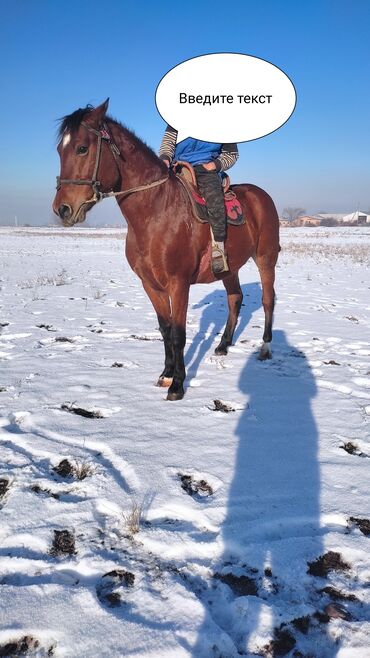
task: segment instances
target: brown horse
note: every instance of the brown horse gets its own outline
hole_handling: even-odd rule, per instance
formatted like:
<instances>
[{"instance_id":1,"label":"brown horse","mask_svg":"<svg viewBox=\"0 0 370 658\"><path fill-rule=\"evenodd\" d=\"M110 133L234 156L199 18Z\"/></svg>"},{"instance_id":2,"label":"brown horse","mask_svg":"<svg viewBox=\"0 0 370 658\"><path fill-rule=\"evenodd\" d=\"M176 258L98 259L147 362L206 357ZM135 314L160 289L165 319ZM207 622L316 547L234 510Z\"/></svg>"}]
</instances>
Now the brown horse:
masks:
<instances>
[{"instance_id":1,"label":"brown horse","mask_svg":"<svg viewBox=\"0 0 370 658\"><path fill-rule=\"evenodd\" d=\"M151 149L121 124L106 116L108 100L98 107L80 109L62 119L59 132L60 138L58 149L61 161L61 173L57 180L57 191L52 208L66 227L84 221L87 211L105 196L115 196L122 212L127 221L126 256L131 267L140 278L157 314L165 350L165 365L157 385L169 386L167 400L180 400L184 394L183 384L185 377L184 355L186 319L190 284L216 281L210 267L210 227L193 218L190 201L182 184ZM260 359L270 358L271 352L275 268L279 250L279 220L274 203L265 191L251 184L233 185L247 221L241 227L229 226L226 243L230 271L223 276L222 281L227 291L229 312L226 327L215 353L224 356L232 342L242 300L238 271L249 258L253 257L260 272L265 323Z\"/></svg>"}]
</instances>

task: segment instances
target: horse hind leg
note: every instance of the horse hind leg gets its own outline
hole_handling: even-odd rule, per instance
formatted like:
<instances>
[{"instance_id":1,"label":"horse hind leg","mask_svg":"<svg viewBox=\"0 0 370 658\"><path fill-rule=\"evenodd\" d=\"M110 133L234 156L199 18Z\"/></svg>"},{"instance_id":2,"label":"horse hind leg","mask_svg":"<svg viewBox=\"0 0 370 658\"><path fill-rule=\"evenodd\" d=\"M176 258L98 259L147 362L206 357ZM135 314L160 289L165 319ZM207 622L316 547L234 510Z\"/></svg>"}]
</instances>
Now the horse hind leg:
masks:
<instances>
[{"instance_id":1,"label":"horse hind leg","mask_svg":"<svg viewBox=\"0 0 370 658\"><path fill-rule=\"evenodd\" d=\"M223 279L223 283L227 293L228 304L229 312L226 326L219 344L215 350L215 355L226 355L228 351L229 346L231 346L233 337L237 322L242 302L243 296L239 281L238 272Z\"/></svg>"},{"instance_id":2,"label":"horse hind leg","mask_svg":"<svg viewBox=\"0 0 370 658\"><path fill-rule=\"evenodd\" d=\"M272 332L273 316L275 300L274 282L275 280L275 268L276 260L257 255L256 262L260 275L262 287L262 304L264 309L265 321L263 339L263 344L260 351L259 360L271 359L271 350Z\"/></svg>"}]
</instances>

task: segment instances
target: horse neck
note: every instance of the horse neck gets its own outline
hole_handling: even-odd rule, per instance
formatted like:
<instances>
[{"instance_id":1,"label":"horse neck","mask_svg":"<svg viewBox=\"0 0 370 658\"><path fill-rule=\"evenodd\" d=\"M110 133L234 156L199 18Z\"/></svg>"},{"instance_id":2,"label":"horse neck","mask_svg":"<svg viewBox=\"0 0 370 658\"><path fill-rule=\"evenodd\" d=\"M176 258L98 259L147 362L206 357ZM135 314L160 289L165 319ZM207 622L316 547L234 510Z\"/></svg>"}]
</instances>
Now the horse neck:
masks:
<instances>
[{"instance_id":1,"label":"horse neck","mask_svg":"<svg viewBox=\"0 0 370 658\"><path fill-rule=\"evenodd\" d=\"M139 186L149 184L166 176L167 171L164 164L149 151L145 147L136 137L127 130L117 124L112 122L109 127L114 141L120 151L121 156L118 163L121 176L121 184L120 191L124 191ZM132 194L127 197L116 198L126 218L130 221L134 221L136 214L140 214L145 207L145 216L148 216L148 193L153 199L153 194L163 194L162 186L157 187L152 190Z\"/></svg>"}]
</instances>

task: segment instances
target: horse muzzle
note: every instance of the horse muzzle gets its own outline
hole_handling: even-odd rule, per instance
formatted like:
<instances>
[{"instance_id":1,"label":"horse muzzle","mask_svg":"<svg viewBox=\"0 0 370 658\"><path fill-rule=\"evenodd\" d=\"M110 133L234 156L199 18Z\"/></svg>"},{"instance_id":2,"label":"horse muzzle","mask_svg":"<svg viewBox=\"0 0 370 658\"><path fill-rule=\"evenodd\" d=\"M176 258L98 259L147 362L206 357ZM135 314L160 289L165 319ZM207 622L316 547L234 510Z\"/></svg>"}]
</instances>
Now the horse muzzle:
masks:
<instances>
[{"instance_id":1,"label":"horse muzzle","mask_svg":"<svg viewBox=\"0 0 370 658\"><path fill-rule=\"evenodd\" d=\"M85 212L81 212L81 206L74 214L72 207L67 204L61 204L55 211L58 216L61 220L64 227L71 227L75 225L79 221L84 221L86 214ZM80 218L81 214L83 216Z\"/></svg>"},{"instance_id":2,"label":"horse muzzle","mask_svg":"<svg viewBox=\"0 0 370 658\"><path fill-rule=\"evenodd\" d=\"M58 216L59 216L63 223L69 223L69 221L73 216L73 211L71 207L66 204L62 204L58 207L57 212Z\"/></svg>"},{"instance_id":3,"label":"horse muzzle","mask_svg":"<svg viewBox=\"0 0 370 658\"><path fill-rule=\"evenodd\" d=\"M93 199L88 200L83 202L79 205L75 211L73 209L70 205L61 203L54 211L62 221L63 226L67 227L71 227L78 223L81 223L85 221L87 212L94 206L97 200Z\"/></svg>"}]
</instances>

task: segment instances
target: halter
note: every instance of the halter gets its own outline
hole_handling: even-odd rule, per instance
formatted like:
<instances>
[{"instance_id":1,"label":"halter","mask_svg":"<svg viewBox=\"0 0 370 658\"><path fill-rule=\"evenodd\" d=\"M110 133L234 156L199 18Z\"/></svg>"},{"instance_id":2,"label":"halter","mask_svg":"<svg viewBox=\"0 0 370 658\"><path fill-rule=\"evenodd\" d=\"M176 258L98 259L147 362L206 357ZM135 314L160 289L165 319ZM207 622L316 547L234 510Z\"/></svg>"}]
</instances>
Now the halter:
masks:
<instances>
[{"instance_id":1,"label":"halter","mask_svg":"<svg viewBox=\"0 0 370 658\"><path fill-rule=\"evenodd\" d=\"M92 203L97 203L105 198L122 196L135 192L152 188L161 184L168 180L168 176L148 184L143 185L117 192L100 192L101 184L97 177L101 158L102 142L104 141L108 144L120 174L118 159L121 154L116 144L112 141L106 124L104 122L102 130L96 130L84 122L80 123L87 131L91 132L97 136L98 140L95 162L92 179L61 179L59 175L56 178L56 189L59 190L62 184L88 185L92 187L93 191L93 196L81 204L75 214L76 218L78 216L82 207L87 204Z\"/></svg>"}]
</instances>

